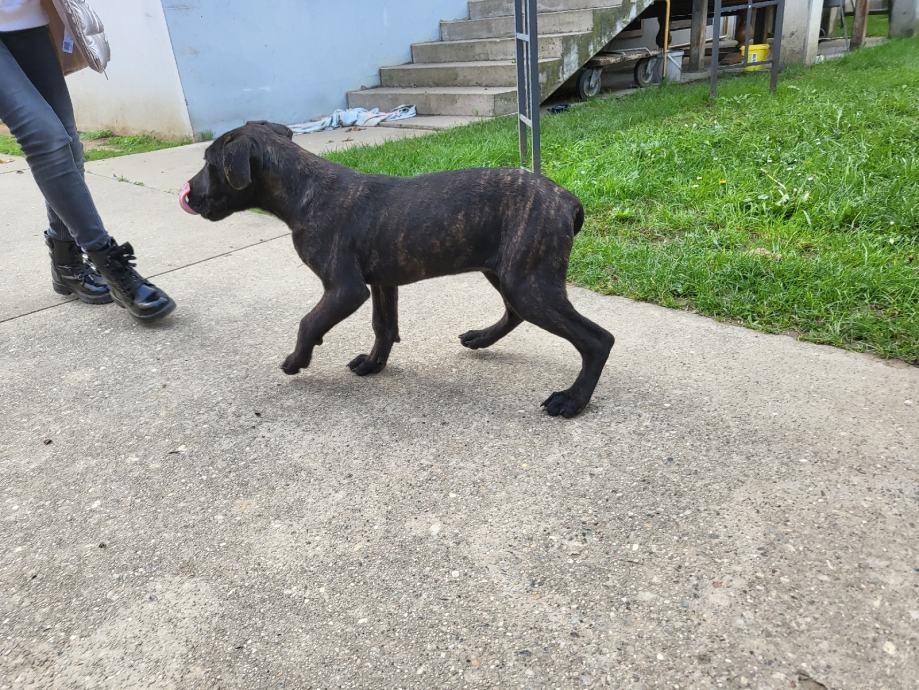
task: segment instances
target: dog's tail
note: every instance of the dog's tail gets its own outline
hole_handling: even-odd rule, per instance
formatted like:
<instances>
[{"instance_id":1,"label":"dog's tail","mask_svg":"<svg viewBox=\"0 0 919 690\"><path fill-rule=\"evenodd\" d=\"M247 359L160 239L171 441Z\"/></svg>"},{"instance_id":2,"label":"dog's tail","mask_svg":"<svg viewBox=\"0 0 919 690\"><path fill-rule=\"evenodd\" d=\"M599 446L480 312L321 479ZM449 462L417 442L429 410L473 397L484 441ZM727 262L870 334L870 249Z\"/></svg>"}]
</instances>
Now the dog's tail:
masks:
<instances>
[{"instance_id":1,"label":"dog's tail","mask_svg":"<svg viewBox=\"0 0 919 690\"><path fill-rule=\"evenodd\" d=\"M576 236L582 227L585 219L585 214L583 206L580 201L576 199L576 206L574 219L573 234Z\"/></svg>"}]
</instances>

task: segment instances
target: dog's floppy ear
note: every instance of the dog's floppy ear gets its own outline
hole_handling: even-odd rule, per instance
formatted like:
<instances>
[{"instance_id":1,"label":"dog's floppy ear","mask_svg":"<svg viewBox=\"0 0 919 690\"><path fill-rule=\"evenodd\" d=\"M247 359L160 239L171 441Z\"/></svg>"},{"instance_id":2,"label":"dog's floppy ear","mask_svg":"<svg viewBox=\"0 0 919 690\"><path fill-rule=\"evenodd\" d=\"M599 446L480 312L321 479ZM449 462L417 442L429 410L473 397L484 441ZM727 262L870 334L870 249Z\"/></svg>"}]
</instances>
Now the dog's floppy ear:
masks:
<instances>
[{"instance_id":1,"label":"dog's floppy ear","mask_svg":"<svg viewBox=\"0 0 919 690\"><path fill-rule=\"evenodd\" d=\"M272 124L271 126L274 131L283 136L289 139L293 140L293 131L286 126L278 124Z\"/></svg>"},{"instance_id":2,"label":"dog's floppy ear","mask_svg":"<svg viewBox=\"0 0 919 690\"><path fill-rule=\"evenodd\" d=\"M291 139L293 138L293 131L287 127L280 124L262 120L263 121L249 121L245 124L261 125L269 127L272 131L281 136Z\"/></svg>"},{"instance_id":3,"label":"dog's floppy ear","mask_svg":"<svg viewBox=\"0 0 919 690\"><path fill-rule=\"evenodd\" d=\"M251 184L251 140L247 137L239 137L228 142L225 146L223 152L223 169L230 186L237 190L242 190Z\"/></svg>"}]
</instances>

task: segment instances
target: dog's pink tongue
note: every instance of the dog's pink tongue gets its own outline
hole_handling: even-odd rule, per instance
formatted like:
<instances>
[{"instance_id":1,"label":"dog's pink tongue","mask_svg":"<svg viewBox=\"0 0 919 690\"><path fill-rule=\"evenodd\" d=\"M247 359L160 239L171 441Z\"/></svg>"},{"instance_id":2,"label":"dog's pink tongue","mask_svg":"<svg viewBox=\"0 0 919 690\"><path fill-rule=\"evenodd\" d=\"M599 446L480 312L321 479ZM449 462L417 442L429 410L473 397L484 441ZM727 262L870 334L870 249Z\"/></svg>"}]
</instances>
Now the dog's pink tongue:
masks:
<instances>
[{"instance_id":1,"label":"dog's pink tongue","mask_svg":"<svg viewBox=\"0 0 919 690\"><path fill-rule=\"evenodd\" d=\"M191 190L189 182L185 182L180 192L179 199L180 207L187 213L194 215L198 215L197 212L192 209L188 203L188 196Z\"/></svg>"}]
</instances>

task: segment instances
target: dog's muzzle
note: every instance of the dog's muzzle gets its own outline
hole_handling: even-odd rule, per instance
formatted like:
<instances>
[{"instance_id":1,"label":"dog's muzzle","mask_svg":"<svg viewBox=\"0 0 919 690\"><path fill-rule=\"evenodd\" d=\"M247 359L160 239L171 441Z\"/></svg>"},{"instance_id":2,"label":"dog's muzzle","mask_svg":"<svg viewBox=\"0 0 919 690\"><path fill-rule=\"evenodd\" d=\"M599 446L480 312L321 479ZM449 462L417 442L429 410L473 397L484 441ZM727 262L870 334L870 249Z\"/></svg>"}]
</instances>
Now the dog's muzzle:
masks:
<instances>
[{"instance_id":1,"label":"dog's muzzle","mask_svg":"<svg viewBox=\"0 0 919 690\"><path fill-rule=\"evenodd\" d=\"M190 182L185 182L179 194L179 206L187 213L194 215L198 215L198 212L191 208L188 201L188 197L191 191Z\"/></svg>"}]
</instances>

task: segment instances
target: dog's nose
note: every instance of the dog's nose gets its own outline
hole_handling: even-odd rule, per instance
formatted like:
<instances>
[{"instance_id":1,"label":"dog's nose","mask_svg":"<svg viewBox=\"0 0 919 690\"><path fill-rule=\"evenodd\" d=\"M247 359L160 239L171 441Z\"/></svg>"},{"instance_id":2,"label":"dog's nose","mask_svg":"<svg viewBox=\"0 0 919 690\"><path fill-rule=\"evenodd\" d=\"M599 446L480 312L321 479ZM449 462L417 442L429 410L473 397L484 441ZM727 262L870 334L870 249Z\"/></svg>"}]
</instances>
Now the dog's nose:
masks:
<instances>
[{"instance_id":1,"label":"dog's nose","mask_svg":"<svg viewBox=\"0 0 919 690\"><path fill-rule=\"evenodd\" d=\"M188 197L191 191L190 182L185 182L180 192L179 199L180 207L187 213L194 215L199 215L189 204Z\"/></svg>"}]
</instances>

